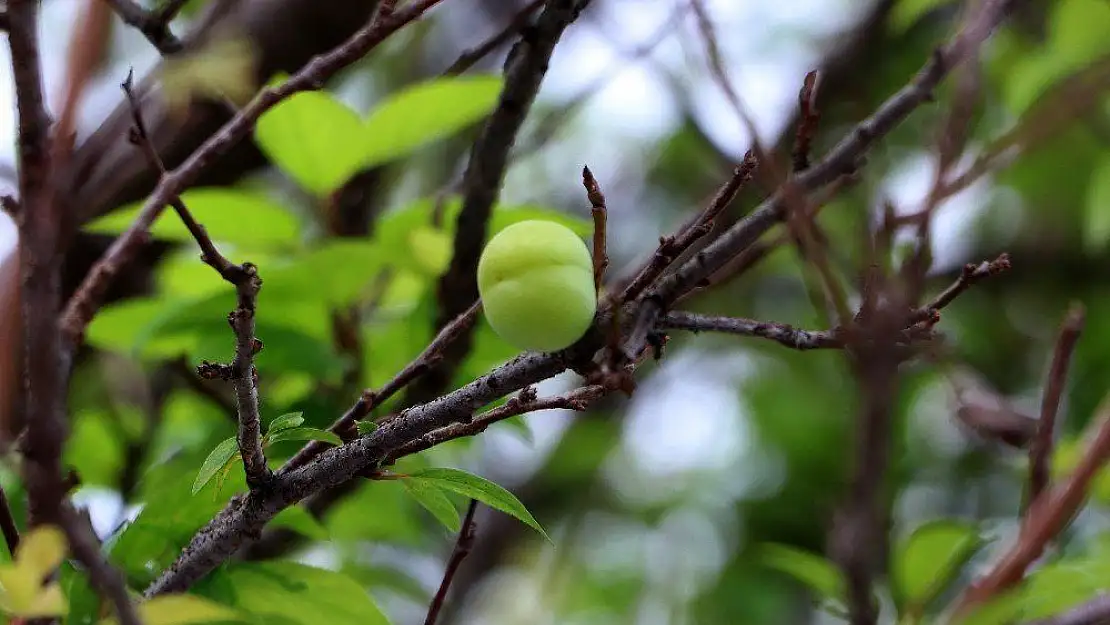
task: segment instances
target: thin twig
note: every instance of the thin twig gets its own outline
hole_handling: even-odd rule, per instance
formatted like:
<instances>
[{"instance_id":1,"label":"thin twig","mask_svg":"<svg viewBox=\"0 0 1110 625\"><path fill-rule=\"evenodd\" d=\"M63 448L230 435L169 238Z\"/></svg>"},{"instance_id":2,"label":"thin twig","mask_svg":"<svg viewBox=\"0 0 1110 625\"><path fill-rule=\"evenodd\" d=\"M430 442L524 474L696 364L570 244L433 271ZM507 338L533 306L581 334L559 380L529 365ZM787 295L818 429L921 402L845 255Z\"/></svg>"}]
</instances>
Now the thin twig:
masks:
<instances>
[{"instance_id":1,"label":"thin twig","mask_svg":"<svg viewBox=\"0 0 1110 625\"><path fill-rule=\"evenodd\" d=\"M424 625L435 625L438 615L444 604L448 590L462 562L471 551L476 533L475 515L478 504L477 500L471 499L465 515L454 547L446 565L444 574L439 587L429 606Z\"/></svg>"},{"instance_id":2,"label":"thin twig","mask_svg":"<svg viewBox=\"0 0 1110 625\"><path fill-rule=\"evenodd\" d=\"M734 167L732 175L716 192L705 209L696 217L683 227L677 236L661 238L659 245L646 265L639 270L620 295L619 300L625 303L634 300L650 285L682 254L701 238L710 232L715 219L727 208L739 192L751 179L758 165L755 154L748 151L742 162Z\"/></svg>"},{"instance_id":3,"label":"thin twig","mask_svg":"<svg viewBox=\"0 0 1110 625\"><path fill-rule=\"evenodd\" d=\"M927 304L918 309L910 318L916 321L924 321L936 318L938 312L946 307L960 295L980 281L1008 270L1011 266L1009 254L1004 253L989 261L983 261L977 264L969 264L965 265L959 278L952 284Z\"/></svg>"},{"instance_id":4,"label":"thin twig","mask_svg":"<svg viewBox=\"0 0 1110 625\"><path fill-rule=\"evenodd\" d=\"M792 158L793 171L797 173L803 171L809 167L811 146L821 114L816 105L820 74L816 71L810 71L806 75L799 93L800 118L797 127Z\"/></svg>"},{"instance_id":5,"label":"thin twig","mask_svg":"<svg viewBox=\"0 0 1110 625\"><path fill-rule=\"evenodd\" d=\"M86 512L79 512L67 503L62 512L62 525L74 557L88 570L90 580L100 593L111 601L122 625L143 625L136 608L131 599L123 574L108 562L102 551Z\"/></svg>"},{"instance_id":6,"label":"thin twig","mask_svg":"<svg viewBox=\"0 0 1110 625\"><path fill-rule=\"evenodd\" d=\"M1063 483L1046 489L1029 505L1016 541L988 573L974 583L956 600L954 613L958 616L1017 584L1024 576L1027 569L1042 554L1047 543L1071 521L1088 496L1092 482L1110 457L1110 397L1098 410L1093 423L1097 429L1076 467Z\"/></svg>"},{"instance_id":7,"label":"thin twig","mask_svg":"<svg viewBox=\"0 0 1110 625\"><path fill-rule=\"evenodd\" d=\"M587 197L591 204L591 213L594 225L593 238L593 264L595 292L600 292L601 286L605 271L609 263L606 247L607 212L605 198L596 179L588 167L584 166L582 171L583 185L587 192Z\"/></svg>"},{"instance_id":8,"label":"thin twig","mask_svg":"<svg viewBox=\"0 0 1110 625\"><path fill-rule=\"evenodd\" d=\"M4 490L0 486L0 530L2 532L10 554L14 560L14 555L19 544L20 538L18 528L11 507Z\"/></svg>"},{"instance_id":9,"label":"thin twig","mask_svg":"<svg viewBox=\"0 0 1110 625\"><path fill-rule=\"evenodd\" d=\"M1085 323L1085 309L1076 303L1069 311L1059 331L1047 380L1044 388L1036 436L1029 448L1030 471L1028 501L1035 501L1042 491L1049 486L1049 470L1058 413L1066 384L1069 365L1076 345L1081 334Z\"/></svg>"},{"instance_id":10,"label":"thin twig","mask_svg":"<svg viewBox=\"0 0 1110 625\"><path fill-rule=\"evenodd\" d=\"M444 327L420 354L388 382L376 391L366 391L352 407L329 427L330 431L344 438L352 439L352 430L357 421L369 415L374 409L390 399L394 395L420 377L436 367L443 359L444 350L457 339L465 330L474 324L481 306L480 302L476 301L465 311ZM312 441L304 447L280 469L279 474L284 474L301 467L326 448L329 444L319 441Z\"/></svg>"},{"instance_id":11,"label":"thin twig","mask_svg":"<svg viewBox=\"0 0 1110 625\"><path fill-rule=\"evenodd\" d=\"M793 349L801 350L826 349L838 349L844 347L844 342L834 331L820 330L812 331L795 328L787 324L760 321L742 318L704 315L680 311L666 313L659 321L660 328L686 330L694 332L718 332L737 335L764 338Z\"/></svg>"},{"instance_id":12,"label":"thin twig","mask_svg":"<svg viewBox=\"0 0 1110 625\"><path fill-rule=\"evenodd\" d=\"M526 27L530 22L532 14L544 4L547 0L533 0L521 8L508 24L500 31L496 33L480 44L465 51L443 72L442 76L457 76L468 70L475 64L509 41L516 34Z\"/></svg>"},{"instance_id":13,"label":"thin twig","mask_svg":"<svg viewBox=\"0 0 1110 625\"><path fill-rule=\"evenodd\" d=\"M612 391L608 386L598 384L584 386L562 395L541 398L537 398L532 387L527 387L503 405L477 416L470 422L453 424L432 431L389 452L382 461L382 465L389 465L406 456L421 452L448 441L476 435L483 432L495 423L516 416L537 411L555 409L565 409L577 411L585 410L590 404Z\"/></svg>"},{"instance_id":14,"label":"thin twig","mask_svg":"<svg viewBox=\"0 0 1110 625\"><path fill-rule=\"evenodd\" d=\"M154 10L147 10L132 0L105 0L126 24L138 30L163 55L170 55L181 51L183 47L182 43L171 31L168 25L188 0L167 0L163 6Z\"/></svg>"},{"instance_id":15,"label":"thin twig","mask_svg":"<svg viewBox=\"0 0 1110 625\"><path fill-rule=\"evenodd\" d=\"M201 260L217 271L222 278L234 286L237 296L237 308L227 316L236 340L234 360L229 368L203 362L197 371L203 378L226 377L233 382L236 394L238 423L237 439L248 485L252 488L262 487L271 481L272 473L267 464L261 442L261 421L254 356L262 349L262 342L254 336L257 299L262 283L255 266L247 262L237 266L220 253L202 225L197 222L179 196L172 196L169 202L202 251ZM131 108L134 124L130 139L142 148L151 163L164 178L166 169L149 136L142 116L140 103L133 90L133 73L129 72L127 79L121 85Z\"/></svg>"},{"instance_id":16,"label":"thin twig","mask_svg":"<svg viewBox=\"0 0 1110 625\"><path fill-rule=\"evenodd\" d=\"M179 195L190 185L217 159L236 145L249 134L258 118L265 112L287 98L298 92L315 89L338 72L361 58L391 35L444 0L415 0L396 12L388 19L368 23L339 46L325 54L315 57L288 80L277 86L265 88L218 131L212 135L177 168L163 176L132 224L112 245L90 271L67 305L61 321L63 335L68 349L72 350L82 341L85 329L97 311L109 284L127 263L137 254L148 234L150 227L173 198Z\"/></svg>"}]
</instances>

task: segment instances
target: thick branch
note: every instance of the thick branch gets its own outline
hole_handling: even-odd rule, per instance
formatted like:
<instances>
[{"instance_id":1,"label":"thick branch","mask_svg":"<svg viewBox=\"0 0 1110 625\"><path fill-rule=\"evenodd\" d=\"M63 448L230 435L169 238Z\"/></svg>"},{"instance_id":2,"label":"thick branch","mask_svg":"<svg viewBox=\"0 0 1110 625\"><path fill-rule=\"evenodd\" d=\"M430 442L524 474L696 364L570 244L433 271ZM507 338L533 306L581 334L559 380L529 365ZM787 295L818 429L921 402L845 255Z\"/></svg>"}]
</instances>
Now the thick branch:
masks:
<instances>
[{"instance_id":1,"label":"thick branch","mask_svg":"<svg viewBox=\"0 0 1110 625\"><path fill-rule=\"evenodd\" d=\"M34 0L16 0L8 3L9 36L18 112L18 153L20 197L22 217L20 225L20 261L22 281L22 309L24 352L24 399L26 434L24 446L24 476L28 492L31 525L58 524L61 504L65 495L60 460L66 435L64 378L55 321L61 302L61 276L57 247L61 216L53 195L49 137L50 121L44 107L38 38L38 3Z\"/></svg>"}]
</instances>

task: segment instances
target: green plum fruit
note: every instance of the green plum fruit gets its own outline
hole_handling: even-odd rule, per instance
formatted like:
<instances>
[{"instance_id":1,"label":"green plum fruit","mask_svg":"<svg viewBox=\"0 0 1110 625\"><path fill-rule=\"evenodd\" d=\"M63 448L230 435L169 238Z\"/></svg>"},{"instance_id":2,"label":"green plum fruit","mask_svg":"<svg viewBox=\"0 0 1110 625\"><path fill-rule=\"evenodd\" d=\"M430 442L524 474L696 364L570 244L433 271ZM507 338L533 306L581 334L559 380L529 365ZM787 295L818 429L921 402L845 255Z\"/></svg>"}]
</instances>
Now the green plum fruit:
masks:
<instances>
[{"instance_id":1,"label":"green plum fruit","mask_svg":"<svg viewBox=\"0 0 1110 625\"><path fill-rule=\"evenodd\" d=\"M480 258L478 268L478 286L484 312L493 330L504 340L519 349L527 351L555 351L568 347L583 336L592 323L597 305L591 255L582 239L567 227L554 222L539 220L527 220L510 225L496 234L487 244Z\"/></svg>"}]
</instances>

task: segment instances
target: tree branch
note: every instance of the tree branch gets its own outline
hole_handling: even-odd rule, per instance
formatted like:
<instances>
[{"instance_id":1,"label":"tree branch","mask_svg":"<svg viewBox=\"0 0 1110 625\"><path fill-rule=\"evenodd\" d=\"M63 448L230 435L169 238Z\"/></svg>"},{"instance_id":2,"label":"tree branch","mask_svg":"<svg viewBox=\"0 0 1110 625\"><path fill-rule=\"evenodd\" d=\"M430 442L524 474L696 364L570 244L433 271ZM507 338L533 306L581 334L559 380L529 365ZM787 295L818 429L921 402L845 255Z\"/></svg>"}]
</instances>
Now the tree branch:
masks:
<instances>
[{"instance_id":1,"label":"tree branch","mask_svg":"<svg viewBox=\"0 0 1110 625\"><path fill-rule=\"evenodd\" d=\"M55 323L61 303L61 277L58 244L61 215L54 197L49 136L50 123L43 100L38 33L38 3L34 0L15 0L8 3L9 39L18 110L18 156L21 211L20 236L21 297L24 347L24 400L26 435L24 449L24 478L29 497L30 526L59 523L61 505L65 495L60 460L66 435L65 408L65 378L59 357L60 343Z\"/></svg>"},{"instance_id":2,"label":"tree branch","mask_svg":"<svg viewBox=\"0 0 1110 625\"><path fill-rule=\"evenodd\" d=\"M445 601L448 590L457 570L472 548L476 530L475 514L478 504L477 500L471 499L469 504L454 548L445 568L445 572L440 585L429 607L425 620L425 625L435 625L439 613Z\"/></svg>"},{"instance_id":3,"label":"tree branch","mask_svg":"<svg viewBox=\"0 0 1110 625\"><path fill-rule=\"evenodd\" d=\"M220 253L202 225L197 222L180 197L175 195L169 201L202 251L201 260L213 268L225 280L234 286L237 296L237 308L227 317L236 338L235 356L232 365L228 368L205 362L198 369L198 373L207 379L224 378L232 380L236 392L238 423L237 441L244 466L247 484L253 489L266 485L273 479L261 445L260 411L254 357L262 348L262 342L254 336L257 297L263 283L254 264L235 265ZM133 90L133 74L129 75L121 86L131 106L134 123L130 139L142 148L151 164L164 177L166 173L165 167L147 132L139 102Z\"/></svg>"},{"instance_id":4,"label":"tree branch","mask_svg":"<svg viewBox=\"0 0 1110 625\"><path fill-rule=\"evenodd\" d=\"M170 31L169 24L188 0L166 0L164 5L158 9L152 10L147 10L132 0L105 0L125 23L141 32L154 47L163 55L170 55L181 51L183 47L181 41Z\"/></svg>"},{"instance_id":5,"label":"tree branch","mask_svg":"<svg viewBox=\"0 0 1110 625\"><path fill-rule=\"evenodd\" d=\"M1059 330L1052 361L1043 393L1040 414L1036 432L1029 449L1030 468L1028 501L1034 501L1049 484L1049 468L1052 452L1058 412L1066 384L1069 364L1085 322L1085 309L1077 304L1072 307Z\"/></svg>"},{"instance_id":6,"label":"tree branch","mask_svg":"<svg viewBox=\"0 0 1110 625\"><path fill-rule=\"evenodd\" d=\"M120 236L91 270L67 305L61 321L66 345L71 350L81 342L86 327L96 313L109 283L136 254L148 235L149 229L168 203L191 185L216 158L226 153L249 134L258 118L265 112L293 94L317 88L336 73L358 60L395 32L419 17L442 0L416 0L386 19L370 22L332 51L316 57L281 85L265 88L216 133L211 136L176 169L164 175L142 208L131 227Z\"/></svg>"}]
</instances>

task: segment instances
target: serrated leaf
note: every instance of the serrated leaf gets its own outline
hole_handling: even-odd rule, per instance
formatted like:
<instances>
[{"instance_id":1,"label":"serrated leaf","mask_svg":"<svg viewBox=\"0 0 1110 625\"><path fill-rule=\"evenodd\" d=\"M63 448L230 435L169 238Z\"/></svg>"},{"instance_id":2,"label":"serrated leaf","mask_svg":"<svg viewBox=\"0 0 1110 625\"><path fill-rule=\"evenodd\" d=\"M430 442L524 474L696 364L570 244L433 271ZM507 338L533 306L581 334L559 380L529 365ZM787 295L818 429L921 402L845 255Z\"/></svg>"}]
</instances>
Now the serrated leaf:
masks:
<instances>
[{"instance_id":1,"label":"serrated leaf","mask_svg":"<svg viewBox=\"0 0 1110 625\"><path fill-rule=\"evenodd\" d=\"M309 441L316 440L326 442L336 446L340 446L344 443L338 436L331 432L317 428L305 427L300 427L281 430L268 437L269 444L285 441Z\"/></svg>"},{"instance_id":2,"label":"serrated leaf","mask_svg":"<svg viewBox=\"0 0 1110 625\"><path fill-rule=\"evenodd\" d=\"M372 111L365 123L365 135L368 147L361 165L366 167L386 162L409 153L425 144L452 134L481 119L489 113L497 103L503 82L499 75L442 78L426 81L394 93Z\"/></svg>"},{"instance_id":3,"label":"serrated leaf","mask_svg":"<svg viewBox=\"0 0 1110 625\"><path fill-rule=\"evenodd\" d=\"M452 532L458 532L461 527L460 515L456 507L438 486L432 481L416 479L401 480L406 492L410 495L427 510L441 523Z\"/></svg>"},{"instance_id":4,"label":"serrated leaf","mask_svg":"<svg viewBox=\"0 0 1110 625\"><path fill-rule=\"evenodd\" d=\"M366 149L364 126L358 114L345 104L324 91L308 91L295 94L263 114L258 121L254 135L257 145L278 167L304 189L320 198L336 190L361 168Z\"/></svg>"},{"instance_id":5,"label":"serrated leaf","mask_svg":"<svg viewBox=\"0 0 1110 625\"><path fill-rule=\"evenodd\" d=\"M230 437L219 444L213 449L203 463L192 486L192 494L194 495L198 492L222 469L229 464L238 453L237 441L235 437Z\"/></svg>"},{"instance_id":6,"label":"serrated leaf","mask_svg":"<svg viewBox=\"0 0 1110 625\"><path fill-rule=\"evenodd\" d=\"M244 189L210 187L189 189L181 197L197 222L203 226L214 241L223 241L257 249L279 249L297 241L303 230L297 216L262 192ZM142 208L142 202L136 202L123 207L93 221L84 228L91 232L118 234L129 228ZM180 241L192 241L193 237L175 212L166 209L151 227L151 234L158 238Z\"/></svg>"},{"instance_id":7,"label":"serrated leaf","mask_svg":"<svg viewBox=\"0 0 1110 625\"><path fill-rule=\"evenodd\" d=\"M290 412L277 417L271 421L267 429L267 433L271 435L279 431L300 426L304 421L303 412Z\"/></svg>"},{"instance_id":8,"label":"serrated leaf","mask_svg":"<svg viewBox=\"0 0 1110 625\"><path fill-rule=\"evenodd\" d=\"M279 513L270 521L269 525L275 527L283 527L296 532L306 537L318 540L328 540L329 532L311 513L299 506L290 506Z\"/></svg>"},{"instance_id":9,"label":"serrated leaf","mask_svg":"<svg viewBox=\"0 0 1110 625\"><path fill-rule=\"evenodd\" d=\"M826 558L792 546L772 543L759 545L755 550L755 558L765 566L783 573L806 585L824 600L832 601L845 606L845 584L840 570Z\"/></svg>"},{"instance_id":10,"label":"serrated leaf","mask_svg":"<svg viewBox=\"0 0 1110 625\"><path fill-rule=\"evenodd\" d=\"M356 424L357 431L359 436L365 436L370 434L377 430L379 426L377 422L369 420L358 420Z\"/></svg>"},{"instance_id":11,"label":"serrated leaf","mask_svg":"<svg viewBox=\"0 0 1110 625\"><path fill-rule=\"evenodd\" d=\"M144 625L186 625L217 622L241 622L247 620L237 611L199 596L187 594L157 596L141 603L137 609ZM118 622L114 617L100 621L101 625L114 625Z\"/></svg>"},{"instance_id":12,"label":"serrated leaf","mask_svg":"<svg viewBox=\"0 0 1110 625\"><path fill-rule=\"evenodd\" d=\"M540 533L547 541L552 542L546 532L517 498L507 490L493 482L461 470L445 468L431 468L411 474L406 478L428 481L440 488L452 491L477 500L493 508L504 512L528 525Z\"/></svg>"},{"instance_id":13,"label":"serrated leaf","mask_svg":"<svg viewBox=\"0 0 1110 625\"><path fill-rule=\"evenodd\" d=\"M916 529L896 550L893 556L892 574L895 600L899 608L919 613L957 576L964 565L984 544L975 525L943 519L927 523Z\"/></svg>"}]
</instances>

